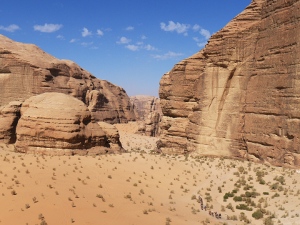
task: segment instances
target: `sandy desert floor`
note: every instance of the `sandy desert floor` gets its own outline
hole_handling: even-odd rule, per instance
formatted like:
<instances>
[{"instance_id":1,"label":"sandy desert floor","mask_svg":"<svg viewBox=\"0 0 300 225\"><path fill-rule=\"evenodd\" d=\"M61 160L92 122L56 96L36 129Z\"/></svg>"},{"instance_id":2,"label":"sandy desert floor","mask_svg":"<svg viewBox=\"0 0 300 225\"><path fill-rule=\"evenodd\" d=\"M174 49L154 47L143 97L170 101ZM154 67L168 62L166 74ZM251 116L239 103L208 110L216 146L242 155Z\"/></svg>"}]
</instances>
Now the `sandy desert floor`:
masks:
<instances>
[{"instance_id":1,"label":"sandy desert floor","mask_svg":"<svg viewBox=\"0 0 300 225\"><path fill-rule=\"evenodd\" d=\"M123 146L130 152L122 154L95 156L46 156L14 153L0 149L0 225L43 224L87 224L96 225L100 224L111 225L160 225L237 224L282 224L287 225L300 224L300 175L297 170L280 168L228 159L190 156L174 156L151 154L151 149L157 139L139 135L128 132L125 127L119 127ZM221 220L209 215L209 211L216 212L222 215ZM206 209L201 210L200 196Z\"/></svg>"}]
</instances>

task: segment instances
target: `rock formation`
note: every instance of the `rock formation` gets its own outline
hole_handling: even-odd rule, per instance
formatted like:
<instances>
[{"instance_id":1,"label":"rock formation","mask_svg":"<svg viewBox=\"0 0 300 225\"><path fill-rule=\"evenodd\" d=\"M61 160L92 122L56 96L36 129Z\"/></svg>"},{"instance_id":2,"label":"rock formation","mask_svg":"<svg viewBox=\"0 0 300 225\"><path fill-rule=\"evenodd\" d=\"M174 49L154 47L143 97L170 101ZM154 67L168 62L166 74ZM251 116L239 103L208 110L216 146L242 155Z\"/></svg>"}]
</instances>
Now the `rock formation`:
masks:
<instances>
[{"instance_id":1,"label":"rock formation","mask_svg":"<svg viewBox=\"0 0 300 225\"><path fill-rule=\"evenodd\" d=\"M6 105L10 102L18 100L23 101L32 96L47 92L57 92L67 94L77 98L85 103L92 113L92 116L98 121L105 121L111 123L127 122L135 119L134 113L131 106L129 98L124 90L106 81L95 78L93 75L81 68L73 62L68 60L59 60L44 52L35 45L19 43L11 40L4 36L0 35L0 106Z\"/></svg>"},{"instance_id":2,"label":"rock formation","mask_svg":"<svg viewBox=\"0 0 300 225\"><path fill-rule=\"evenodd\" d=\"M48 154L87 154L88 152L101 153L109 151L121 151L121 146L118 142L111 146L104 130L92 118L91 113L83 102L69 95L52 92L31 97L23 102L21 109L19 121L16 128L17 138L15 146L16 147L16 151L30 153L36 152ZM114 126L109 124L107 125Z\"/></svg>"},{"instance_id":3,"label":"rock formation","mask_svg":"<svg viewBox=\"0 0 300 225\"><path fill-rule=\"evenodd\" d=\"M138 96L134 96L130 97L130 100L133 106L136 118L137 118L139 126L139 130L138 128L139 133L155 137L159 135L159 124L161 120L161 115L162 115L159 98L153 97L154 96L150 96L136 95Z\"/></svg>"},{"instance_id":4,"label":"rock formation","mask_svg":"<svg viewBox=\"0 0 300 225\"><path fill-rule=\"evenodd\" d=\"M0 107L0 142L7 144L10 144L15 143L16 139L16 126L20 116L20 109L22 104L23 103L18 101L14 101L4 106Z\"/></svg>"},{"instance_id":5,"label":"rock formation","mask_svg":"<svg viewBox=\"0 0 300 225\"><path fill-rule=\"evenodd\" d=\"M300 160L300 66L300 0L253 0L251 4L221 30L213 35L204 49L192 56L176 64L173 69L162 77L160 84L160 96L163 115L161 127L161 136L160 149L167 153L178 153L193 152L198 154L239 157L257 161L266 161L275 165L300 166Z\"/></svg>"},{"instance_id":6,"label":"rock formation","mask_svg":"<svg viewBox=\"0 0 300 225\"><path fill-rule=\"evenodd\" d=\"M104 132L105 134L110 147L111 148L115 149L119 149L122 145L120 141L120 137L119 133L117 129L114 125L104 122L98 122L98 124Z\"/></svg>"}]
</instances>

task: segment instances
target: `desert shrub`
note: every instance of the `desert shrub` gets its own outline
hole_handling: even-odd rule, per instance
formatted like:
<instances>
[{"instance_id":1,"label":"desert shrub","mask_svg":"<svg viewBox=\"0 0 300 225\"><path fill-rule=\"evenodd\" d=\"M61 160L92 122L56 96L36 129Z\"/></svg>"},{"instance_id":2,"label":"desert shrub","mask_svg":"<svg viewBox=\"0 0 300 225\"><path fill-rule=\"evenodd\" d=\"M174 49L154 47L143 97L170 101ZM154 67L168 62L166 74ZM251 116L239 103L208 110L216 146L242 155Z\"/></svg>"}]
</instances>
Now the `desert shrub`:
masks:
<instances>
[{"instance_id":1,"label":"desert shrub","mask_svg":"<svg viewBox=\"0 0 300 225\"><path fill-rule=\"evenodd\" d=\"M40 225L47 225L47 222L44 220L43 219L40 223Z\"/></svg>"},{"instance_id":2,"label":"desert shrub","mask_svg":"<svg viewBox=\"0 0 300 225\"><path fill-rule=\"evenodd\" d=\"M266 183L262 178L258 180L260 182L258 183L264 185Z\"/></svg>"},{"instance_id":3,"label":"desert shrub","mask_svg":"<svg viewBox=\"0 0 300 225\"><path fill-rule=\"evenodd\" d=\"M240 204L236 206L236 209L250 211L252 211L252 208L245 204Z\"/></svg>"},{"instance_id":4,"label":"desert shrub","mask_svg":"<svg viewBox=\"0 0 300 225\"><path fill-rule=\"evenodd\" d=\"M258 179L263 177L265 174L265 172L263 171L257 170L256 173L256 175Z\"/></svg>"},{"instance_id":5,"label":"desert shrub","mask_svg":"<svg viewBox=\"0 0 300 225\"><path fill-rule=\"evenodd\" d=\"M170 225L171 221L171 220L168 216L166 219L166 223L164 224L169 225Z\"/></svg>"},{"instance_id":6,"label":"desert shrub","mask_svg":"<svg viewBox=\"0 0 300 225\"><path fill-rule=\"evenodd\" d=\"M235 190L232 190L233 195L234 194L238 192L238 189L233 189Z\"/></svg>"},{"instance_id":7,"label":"desert shrub","mask_svg":"<svg viewBox=\"0 0 300 225\"><path fill-rule=\"evenodd\" d=\"M243 200L241 196L234 196L233 200L236 202L238 201L242 201Z\"/></svg>"},{"instance_id":8,"label":"desert shrub","mask_svg":"<svg viewBox=\"0 0 300 225\"><path fill-rule=\"evenodd\" d=\"M279 185L279 182L275 182L277 183L273 183L270 187L271 190L275 190L278 189Z\"/></svg>"},{"instance_id":9,"label":"desert shrub","mask_svg":"<svg viewBox=\"0 0 300 225\"><path fill-rule=\"evenodd\" d=\"M205 195L205 198L207 202L211 202L212 200L212 198L210 194L209 193L205 193L206 197Z\"/></svg>"},{"instance_id":10,"label":"desert shrub","mask_svg":"<svg viewBox=\"0 0 300 225\"><path fill-rule=\"evenodd\" d=\"M238 177L241 175L239 174L241 173L237 172L232 173Z\"/></svg>"},{"instance_id":11,"label":"desert shrub","mask_svg":"<svg viewBox=\"0 0 300 225\"><path fill-rule=\"evenodd\" d=\"M282 185L286 184L285 183L285 178L282 176L277 177L279 176L277 176L273 179L276 181L277 181Z\"/></svg>"},{"instance_id":12,"label":"desert shrub","mask_svg":"<svg viewBox=\"0 0 300 225\"><path fill-rule=\"evenodd\" d=\"M263 224L266 225L274 225L274 222L273 222L271 217L267 217L269 218L264 219Z\"/></svg>"},{"instance_id":13,"label":"desert shrub","mask_svg":"<svg viewBox=\"0 0 300 225\"><path fill-rule=\"evenodd\" d=\"M277 193L275 193L271 198L279 197L280 195Z\"/></svg>"},{"instance_id":14,"label":"desert shrub","mask_svg":"<svg viewBox=\"0 0 300 225\"><path fill-rule=\"evenodd\" d=\"M228 192L224 194L223 199L226 200L230 197L233 197L235 195L233 193L229 192Z\"/></svg>"},{"instance_id":15,"label":"desert shrub","mask_svg":"<svg viewBox=\"0 0 300 225\"><path fill-rule=\"evenodd\" d=\"M252 215L252 217L258 220L259 219L263 218L263 214L261 210L259 209L257 209Z\"/></svg>"},{"instance_id":16,"label":"desert shrub","mask_svg":"<svg viewBox=\"0 0 300 225\"><path fill-rule=\"evenodd\" d=\"M261 195L259 193L255 192L247 192L249 191L245 192L245 196L251 198L256 198L254 197Z\"/></svg>"},{"instance_id":17,"label":"desert shrub","mask_svg":"<svg viewBox=\"0 0 300 225\"><path fill-rule=\"evenodd\" d=\"M244 173L245 171L244 167L240 166L238 169L238 170L240 173Z\"/></svg>"},{"instance_id":18,"label":"desert shrub","mask_svg":"<svg viewBox=\"0 0 300 225\"><path fill-rule=\"evenodd\" d=\"M251 222L246 216L245 213L241 212L241 214L239 216L240 221L243 221L248 224Z\"/></svg>"},{"instance_id":19,"label":"desert shrub","mask_svg":"<svg viewBox=\"0 0 300 225\"><path fill-rule=\"evenodd\" d=\"M220 186L218 188L219 193L222 193L222 190Z\"/></svg>"},{"instance_id":20,"label":"desert shrub","mask_svg":"<svg viewBox=\"0 0 300 225\"><path fill-rule=\"evenodd\" d=\"M237 216L235 215L231 215L233 216L227 216L227 219L230 220L238 220Z\"/></svg>"},{"instance_id":21,"label":"desert shrub","mask_svg":"<svg viewBox=\"0 0 300 225\"><path fill-rule=\"evenodd\" d=\"M233 211L234 211L233 207L231 203L230 203L225 207L232 210Z\"/></svg>"}]
</instances>

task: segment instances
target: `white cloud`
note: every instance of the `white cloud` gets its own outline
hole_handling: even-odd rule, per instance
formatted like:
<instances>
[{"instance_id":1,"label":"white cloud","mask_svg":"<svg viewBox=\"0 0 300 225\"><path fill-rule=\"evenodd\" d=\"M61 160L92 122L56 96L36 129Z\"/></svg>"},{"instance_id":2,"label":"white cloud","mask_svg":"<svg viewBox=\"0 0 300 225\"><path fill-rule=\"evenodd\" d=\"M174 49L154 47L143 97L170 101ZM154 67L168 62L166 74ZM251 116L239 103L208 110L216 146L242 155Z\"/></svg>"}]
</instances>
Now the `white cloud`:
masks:
<instances>
[{"instance_id":1,"label":"white cloud","mask_svg":"<svg viewBox=\"0 0 300 225\"><path fill-rule=\"evenodd\" d=\"M12 25L6 26L8 27L0 26L0 30L3 30L9 32L13 32L20 29L20 27L19 26L15 24L10 24Z\"/></svg>"},{"instance_id":2,"label":"white cloud","mask_svg":"<svg viewBox=\"0 0 300 225\"><path fill-rule=\"evenodd\" d=\"M197 41L197 46L201 48L202 48L207 44L207 40L206 42L202 37L201 39L197 37L193 37L193 39L196 43Z\"/></svg>"},{"instance_id":3,"label":"white cloud","mask_svg":"<svg viewBox=\"0 0 300 225\"><path fill-rule=\"evenodd\" d=\"M201 28L198 24L195 24L192 29L196 32Z\"/></svg>"},{"instance_id":4,"label":"white cloud","mask_svg":"<svg viewBox=\"0 0 300 225\"><path fill-rule=\"evenodd\" d=\"M34 30L37 31L43 32L46 33L51 33L57 31L63 27L63 25L61 24L49 24L45 23L44 25L34 25Z\"/></svg>"},{"instance_id":5,"label":"white cloud","mask_svg":"<svg viewBox=\"0 0 300 225\"><path fill-rule=\"evenodd\" d=\"M157 49L149 44L148 44L144 46L144 50L145 49L148 51L152 51L157 50Z\"/></svg>"},{"instance_id":6,"label":"white cloud","mask_svg":"<svg viewBox=\"0 0 300 225\"><path fill-rule=\"evenodd\" d=\"M62 35L58 35L55 37L61 40L65 40L64 36Z\"/></svg>"},{"instance_id":7,"label":"white cloud","mask_svg":"<svg viewBox=\"0 0 300 225\"><path fill-rule=\"evenodd\" d=\"M87 47L93 45L93 42L82 42L81 45L85 47Z\"/></svg>"},{"instance_id":8,"label":"white cloud","mask_svg":"<svg viewBox=\"0 0 300 225\"><path fill-rule=\"evenodd\" d=\"M108 32L111 32L113 30L110 28L105 28L104 30Z\"/></svg>"},{"instance_id":9,"label":"white cloud","mask_svg":"<svg viewBox=\"0 0 300 225\"><path fill-rule=\"evenodd\" d=\"M200 42L196 44L201 48L202 48L208 43L206 42Z\"/></svg>"},{"instance_id":10,"label":"white cloud","mask_svg":"<svg viewBox=\"0 0 300 225\"><path fill-rule=\"evenodd\" d=\"M207 40L209 39L211 35L209 31L205 29L201 28L200 33L201 35L205 37L206 41Z\"/></svg>"},{"instance_id":11,"label":"white cloud","mask_svg":"<svg viewBox=\"0 0 300 225\"><path fill-rule=\"evenodd\" d=\"M125 47L130 50L133 51L138 51L139 50L139 46L135 45L126 45Z\"/></svg>"},{"instance_id":12,"label":"white cloud","mask_svg":"<svg viewBox=\"0 0 300 225\"><path fill-rule=\"evenodd\" d=\"M165 60L167 59L174 58L184 55L181 53L177 53L170 51L169 52L162 55L152 55L153 58L161 60Z\"/></svg>"},{"instance_id":13,"label":"white cloud","mask_svg":"<svg viewBox=\"0 0 300 225\"><path fill-rule=\"evenodd\" d=\"M160 26L162 30L170 32L176 31L177 33L187 35L187 32L190 27L190 25L188 24L183 24L176 22L178 23L172 22L174 21L169 21L168 25L166 25L166 24L162 22L161 24L160 22Z\"/></svg>"},{"instance_id":14,"label":"white cloud","mask_svg":"<svg viewBox=\"0 0 300 225\"><path fill-rule=\"evenodd\" d=\"M70 43L74 43L79 40L76 39L74 38L70 40Z\"/></svg>"},{"instance_id":15,"label":"white cloud","mask_svg":"<svg viewBox=\"0 0 300 225\"><path fill-rule=\"evenodd\" d=\"M121 37L119 41L116 42L119 44L128 44L131 40L125 37Z\"/></svg>"},{"instance_id":16,"label":"white cloud","mask_svg":"<svg viewBox=\"0 0 300 225\"><path fill-rule=\"evenodd\" d=\"M88 30L88 29L84 27L82 33L81 32L82 36L83 37L91 36L92 34L92 32Z\"/></svg>"},{"instance_id":17,"label":"white cloud","mask_svg":"<svg viewBox=\"0 0 300 225\"><path fill-rule=\"evenodd\" d=\"M147 39L148 38L144 35L142 35L141 38L143 40Z\"/></svg>"},{"instance_id":18,"label":"white cloud","mask_svg":"<svg viewBox=\"0 0 300 225\"><path fill-rule=\"evenodd\" d=\"M200 39L197 37L193 37L193 40L197 42L200 42Z\"/></svg>"},{"instance_id":19,"label":"white cloud","mask_svg":"<svg viewBox=\"0 0 300 225\"><path fill-rule=\"evenodd\" d=\"M99 36L103 36L104 35L103 30L102 32L99 28L97 31L97 35Z\"/></svg>"},{"instance_id":20,"label":"white cloud","mask_svg":"<svg viewBox=\"0 0 300 225\"><path fill-rule=\"evenodd\" d=\"M129 26L124 30L129 31L131 31L135 29L133 28L135 27Z\"/></svg>"}]
</instances>

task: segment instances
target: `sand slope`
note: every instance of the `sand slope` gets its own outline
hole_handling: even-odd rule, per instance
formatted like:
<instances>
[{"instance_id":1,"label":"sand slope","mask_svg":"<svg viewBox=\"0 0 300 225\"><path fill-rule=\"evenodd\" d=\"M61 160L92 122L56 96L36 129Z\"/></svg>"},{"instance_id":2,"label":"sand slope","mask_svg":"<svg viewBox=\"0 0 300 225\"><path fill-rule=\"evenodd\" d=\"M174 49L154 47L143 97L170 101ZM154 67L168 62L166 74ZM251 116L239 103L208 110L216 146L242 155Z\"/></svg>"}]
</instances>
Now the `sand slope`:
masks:
<instances>
[{"instance_id":1,"label":"sand slope","mask_svg":"<svg viewBox=\"0 0 300 225\"><path fill-rule=\"evenodd\" d=\"M164 225L225 224L264 224L263 220L273 215L275 219L269 220L267 224L299 224L300 201L299 174L296 170L285 169L227 159L215 158L156 155L148 153L140 153L143 145L139 149L119 155L87 156L46 156L16 153L4 150L4 146L0 146L0 224L8 225L23 224L73 224L138 225L143 224L147 225L160 224ZM256 220L251 214L261 207L263 213L263 218ZM138 135L134 144L139 140L148 144L155 139ZM238 204L247 204L253 211L235 209ZM222 214L222 219L217 219L209 215L208 210L217 212ZM224 201L224 196L226 192L231 192L236 189L234 196ZM202 210L198 201L200 195L208 211ZM242 202L234 201L235 197L244 195L249 192ZM122 141L127 141L121 131Z\"/></svg>"}]
</instances>

